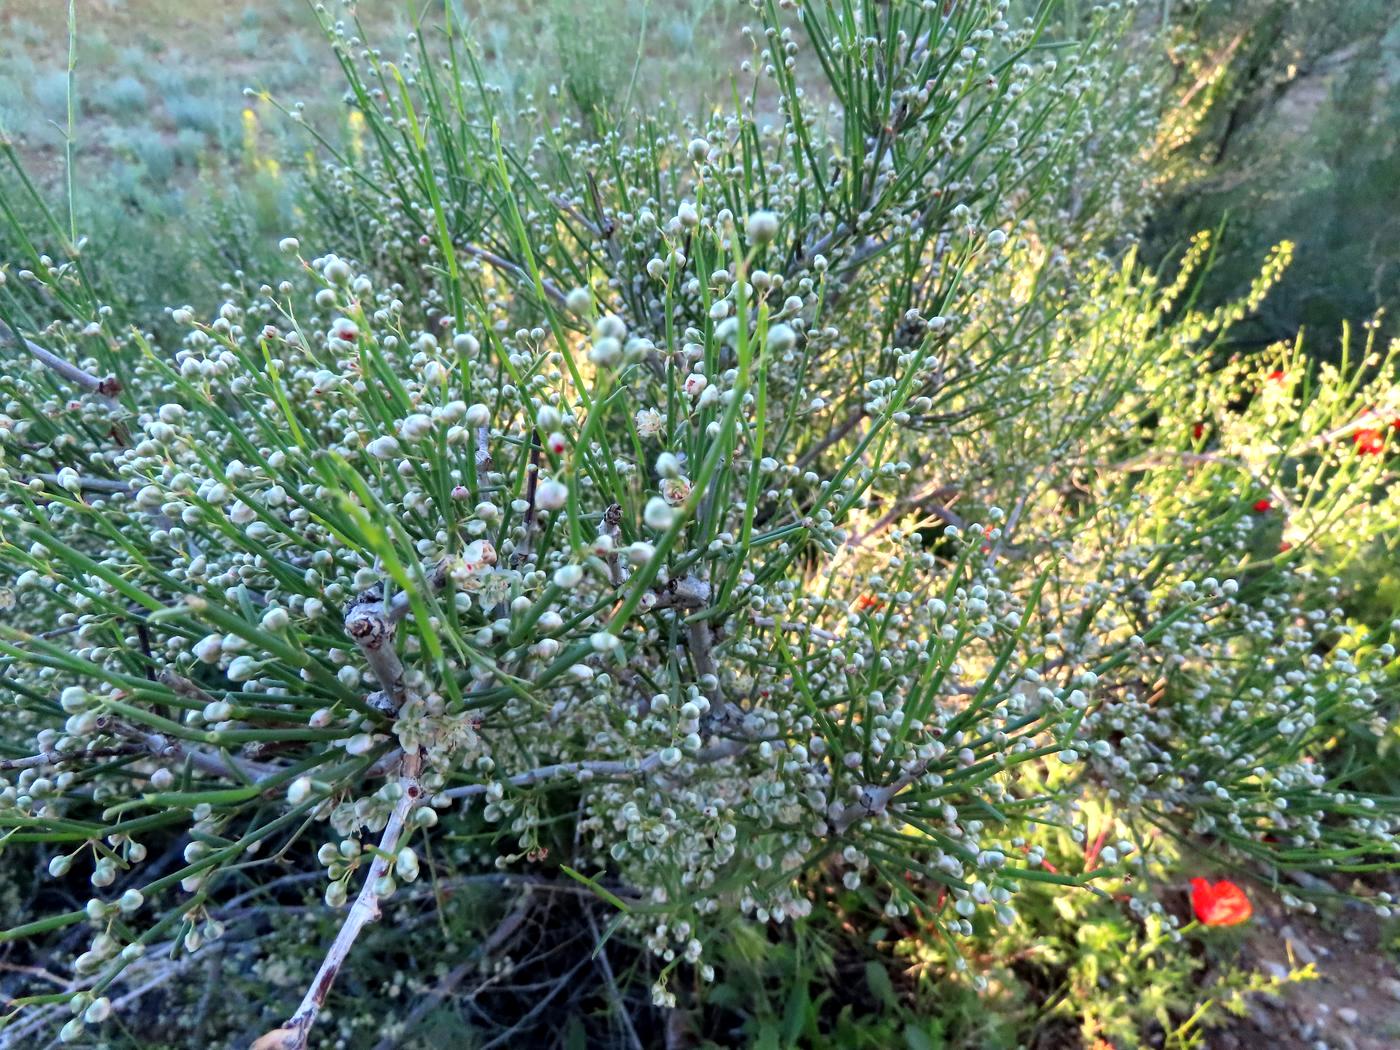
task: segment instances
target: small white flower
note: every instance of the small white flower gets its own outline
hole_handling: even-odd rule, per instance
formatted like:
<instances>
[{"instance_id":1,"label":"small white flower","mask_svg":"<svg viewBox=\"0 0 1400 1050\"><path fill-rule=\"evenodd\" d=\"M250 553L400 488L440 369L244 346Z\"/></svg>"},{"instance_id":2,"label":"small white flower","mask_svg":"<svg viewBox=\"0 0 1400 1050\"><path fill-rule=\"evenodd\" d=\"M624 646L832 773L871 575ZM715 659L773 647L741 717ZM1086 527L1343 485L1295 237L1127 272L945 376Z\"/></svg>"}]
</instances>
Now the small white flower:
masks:
<instances>
[{"instance_id":1,"label":"small white flower","mask_svg":"<svg viewBox=\"0 0 1400 1050\"><path fill-rule=\"evenodd\" d=\"M692 486L690 480L684 477L665 478L660 485L663 498L670 506L675 507L682 505L691 494Z\"/></svg>"}]
</instances>

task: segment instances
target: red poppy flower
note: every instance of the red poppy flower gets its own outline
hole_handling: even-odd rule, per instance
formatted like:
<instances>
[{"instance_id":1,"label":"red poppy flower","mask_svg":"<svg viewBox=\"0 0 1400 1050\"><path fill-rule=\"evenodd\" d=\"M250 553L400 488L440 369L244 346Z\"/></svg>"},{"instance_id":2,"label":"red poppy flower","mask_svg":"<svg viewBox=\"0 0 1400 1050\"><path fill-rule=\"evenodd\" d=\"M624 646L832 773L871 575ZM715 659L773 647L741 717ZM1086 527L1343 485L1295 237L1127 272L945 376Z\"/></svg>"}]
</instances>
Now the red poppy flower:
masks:
<instances>
[{"instance_id":1,"label":"red poppy flower","mask_svg":"<svg viewBox=\"0 0 1400 1050\"><path fill-rule=\"evenodd\" d=\"M1267 498L1260 498L1253 503L1252 508L1255 513L1266 513L1272 509L1272 502Z\"/></svg>"},{"instance_id":2,"label":"red poppy flower","mask_svg":"<svg viewBox=\"0 0 1400 1050\"><path fill-rule=\"evenodd\" d=\"M1358 455L1377 455L1382 453L1384 449L1384 439L1383 432L1379 429L1367 428L1355 432L1353 436L1354 445Z\"/></svg>"},{"instance_id":3,"label":"red poppy flower","mask_svg":"<svg viewBox=\"0 0 1400 1050\"><path fill-rule=\"evenodd\" d=\"M1193 878L1191 882L1191 899L1194 913L1197 919L1206 926L1231 926L1240 924L1251 918L1253 910L1251 902L1241 888L1229 880L1221 880L1213 884L1205 878Z\"/></svg>"}]
</instances>

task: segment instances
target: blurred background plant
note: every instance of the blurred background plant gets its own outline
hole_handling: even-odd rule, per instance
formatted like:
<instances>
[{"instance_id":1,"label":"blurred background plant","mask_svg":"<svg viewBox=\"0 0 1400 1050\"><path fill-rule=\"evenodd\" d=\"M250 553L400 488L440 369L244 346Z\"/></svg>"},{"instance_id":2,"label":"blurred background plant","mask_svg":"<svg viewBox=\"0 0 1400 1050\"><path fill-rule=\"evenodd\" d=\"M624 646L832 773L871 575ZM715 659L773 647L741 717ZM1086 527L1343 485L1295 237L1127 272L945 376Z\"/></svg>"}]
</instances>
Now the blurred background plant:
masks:
<instances>
[{"instance_id":1,"label":"blurred background plant","mask_svg":"<svg viewBox=\"0 0 1400 1050\"><path fill-rule=\"evenodd\" d=\"M1342 323L1366 319L1397 301L1400 287L1400 83L1400 10L1386 0L1188 0L1168 5L1176 26L1169 50L1176 84L1187 98L1194 125L1175 145L1173 183L1146 234L1152 259L1170 259L1196 229L1226 228L1207 296L1221 302L1247 287L1261 253L1284 238L1298 244L1297 260L1269 298L1237 331L1231 342L1244 348L1265 345L1307 328L1316 353L1336 353Z\"/></svg>"}]
</instances>

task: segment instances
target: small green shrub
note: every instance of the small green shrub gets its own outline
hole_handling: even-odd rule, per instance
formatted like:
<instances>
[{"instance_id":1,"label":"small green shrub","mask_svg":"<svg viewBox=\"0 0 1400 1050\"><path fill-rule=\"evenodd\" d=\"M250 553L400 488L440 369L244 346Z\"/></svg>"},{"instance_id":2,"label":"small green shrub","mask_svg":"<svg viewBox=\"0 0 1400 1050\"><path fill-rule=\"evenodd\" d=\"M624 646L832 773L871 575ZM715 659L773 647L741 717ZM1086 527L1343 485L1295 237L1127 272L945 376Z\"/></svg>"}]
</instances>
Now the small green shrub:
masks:
<instances>
[{"instance_id":1,"label":"small green shrub","mask_svg":"<svg viewBox=\"0 0 1400 1050\"><path fill-rule=\"evenodd\" d=\"M142 81L131 75L125 75L120 77L93 98L93 106L99 105L114 113L130 115L143 111L149 105L149 93Z\"/></svg>"}]
</instances>

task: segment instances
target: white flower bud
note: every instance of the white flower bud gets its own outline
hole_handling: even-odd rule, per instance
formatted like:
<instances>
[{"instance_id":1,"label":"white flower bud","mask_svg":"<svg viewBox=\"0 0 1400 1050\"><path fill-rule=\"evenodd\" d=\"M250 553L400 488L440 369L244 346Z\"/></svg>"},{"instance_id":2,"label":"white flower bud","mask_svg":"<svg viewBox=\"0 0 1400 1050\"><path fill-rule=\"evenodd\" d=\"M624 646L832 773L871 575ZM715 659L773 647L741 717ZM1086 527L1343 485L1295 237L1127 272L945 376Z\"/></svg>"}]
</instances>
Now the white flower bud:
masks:
<instances>
[{"instance_id":1,"label":"white flower bud","mask_svg":"<svg viewBox=\"0 0 1400 1050\"><path fill-rule=\"evenodd\" d=\"M419 877L419 862L415 852L411 847L404 847L397 852L395 859L395 873L400 880L406 883L411 883Z\"/></svg>"},{"instance_id":2,"label":"white flower bud","mask_svg":"<svg viewBox=\"0 0 1400 1050\"><path fill-rule=\"evenodd\" d=\"M398 453L400 447L398 441L394 437L386 435L378 438L370 442L367 447L367 451L376 458L385 460L395 457Z\"/></svg>"},{"instance_id":3,"label":"white flower bud","mask_svg":"<svg viewBox=\"0 0 1400 1050\"><path fill-rule=\"evenodd\" d=\"M540 484L536 491L536 503L542 509L550 511L556 511L567 505L569 491L567 486L555 480L549 480Z\"/></svg>"},{"instance_id":4,"label":"white flower bud","mask_svg":"<svg viewBox=\"0 0 1400 1050\"><path fill-rule=\"evenodd\" d=\"M252 657L245 655L239 655L231 662L226 673L231 681L247 681L256 675L258 668L257 662Z\"/></svg>"},{"instance_id":5,"label":"white flower bud","mask_svg":"<svg viewBox=\"0 0 1400 1050\"><path fill-rule=\"evenodd\" d=\"M588 355L590 361L600 366L607 367L617 364L622 358L622 346L618 340L610 337L604 337L596 340Z\"/></svg>"},{"instance_id":6,"label":"white flower bud","mask_svg":"<svg viewBox=\"0 0 1400 1050\"><path fill-rule=\"evenodd\" d=\"M780 322L769 329L767 339L767 346L770 351L782 352L792 349L797 343L797 332L790 326Z\"/></svg>"},{"instance_id":7,"label":"white flower bud","mask_svg":"<svg viewBox=\"0 0 1400 1050\"><path fill-rule=\"evenodd\" d=\"M415 413L404 418L400 424L400 435L405 441L414 442L421 440L426 437L432 432L433 426L432 420L427 414Z\"/></svg>"},{"instance_id":8,"label":"white flower bud","mask_svg":"<svg viewBox=\"0 0 1400 1050\"><path fill-rule=\"evenodd\" d=\"M279 632L286 629L290 620L288 612L282 607L274 606L266 611L260 620L262 628L271 632Z\"/></svg>"},{"instance_id":9,"label":"white flower bud","mask_svg":"<svg viewBox=\"0 0 1400 1050\"><path fill-rule=\"evenodd\" d=\"M669 452L662 452L657 458L655 466L657 474L662 478L673 479L679 477L681 472L680 462L676 456Z\"/></svg>"},{"instance_id":10,"label":"white flower bud","mask_svg":"<svg viewBox=\"0 0 1400 1050\"><path fill-rule=\"evenodd\" d=\"M350 280L351 272L350 266L334 254L327 258L322 271L326 279L334 284L346 284Z\"/></svg>"},{"instance_id":11,"label":"white flower bud","mask_svg":"<svg viewBox=\"0 0 1400 1050\"><path fill-rule=\"evenodd\" d=\"M212 664L217 663L222 653L223 636L219 634L209 634L196 643L193 648L194 655L203 663Z\"/></svg>"},{"instance_id":12,"label":"white flower bud","mask_svg":"<svg viewBox=\"0 0 1400 1050\"><path fill-rule=\"evenodd\" d=\"M580 565L573 564L561 566L553 575L553 581L556 586L565 589L571 589L579 584L583 577L583 571Z\"/></svg>"},{"instance_id":13,"label":"white flower bud","mask_svg":"<svg viewBox=\"0 0 1400 1050\"><path fill-rule=\"evenodd\" d=\"M655 497L648 500L644 510L644 522L650 528L660 531L669 528L674 520L675 514L674 510L663 498Z\"/></svg>"},{"instance_id":14,"label":"white flower bud","mask_svg":"<svg viewBox=\"0 0 1400 1050\"><path fill-rule=\"evenodd\" d=\"M566 308L575 315L583 315L589 310L592 304L592 294L587 288L577 287L569 292L566 298Z\"/></svg>"},{"instance_id":15,"label":"white flower bud","mask_svg":"<svg viewBox=\"0 0 1400 1050\"><path fill-rule=\"evenodd\" d=\"M760 210L750 214L746 222L746 233L750 242L756 245L768 244L778 235L780 224L777 215L770 211Z\"/></svg>"}]
</instances>

